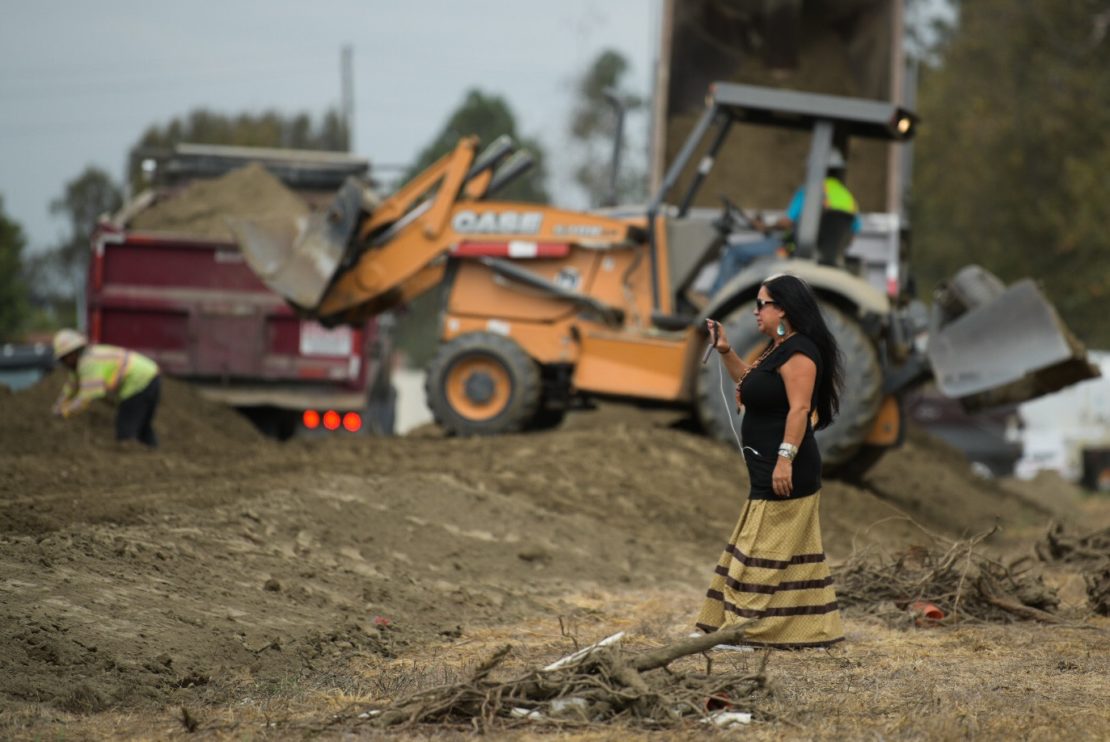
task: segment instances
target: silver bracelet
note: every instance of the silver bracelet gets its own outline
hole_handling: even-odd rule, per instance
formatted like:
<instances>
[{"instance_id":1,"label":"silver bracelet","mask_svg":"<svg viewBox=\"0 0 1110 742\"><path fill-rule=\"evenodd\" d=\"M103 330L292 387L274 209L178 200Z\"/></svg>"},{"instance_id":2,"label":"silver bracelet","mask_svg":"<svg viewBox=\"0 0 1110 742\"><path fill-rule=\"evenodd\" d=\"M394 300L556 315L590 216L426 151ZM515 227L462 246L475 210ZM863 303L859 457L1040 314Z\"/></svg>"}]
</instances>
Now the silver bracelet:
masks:
<instances>
[{"instance_id":1,"label":"silver bracelet","mask_svg":"<svg viewBox=\"0 0 1110 742\"><path fill-rule=\"evenodd\" d=\"M797 446L784 442L780 444L778 451L778 455L790 461L793 461L797 454L798 450Z\"/></svg>"}]
</instances>

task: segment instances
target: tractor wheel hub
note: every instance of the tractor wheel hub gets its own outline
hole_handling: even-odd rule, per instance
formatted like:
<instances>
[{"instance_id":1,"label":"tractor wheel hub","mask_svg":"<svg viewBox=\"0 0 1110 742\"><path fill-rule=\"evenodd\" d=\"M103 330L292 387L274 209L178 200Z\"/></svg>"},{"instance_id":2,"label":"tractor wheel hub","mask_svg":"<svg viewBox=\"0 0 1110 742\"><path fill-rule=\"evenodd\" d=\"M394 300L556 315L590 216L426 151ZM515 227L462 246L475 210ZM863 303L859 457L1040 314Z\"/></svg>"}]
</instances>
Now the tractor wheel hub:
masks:
<instances>
[{"instance_id":1,"label":"tractor wheel hub","mask_svg":"<svg viewBox=\"0 0 1110 742\"><path fill-rule=\"evenodd\" d=\"M493 378L487 373L483 371L477 371L470 374L467 378L464 384L465 393L468 399L477 404L484 404L489 402L493 398L495 390L495 384Z\"/></svg>"}]
</instances>

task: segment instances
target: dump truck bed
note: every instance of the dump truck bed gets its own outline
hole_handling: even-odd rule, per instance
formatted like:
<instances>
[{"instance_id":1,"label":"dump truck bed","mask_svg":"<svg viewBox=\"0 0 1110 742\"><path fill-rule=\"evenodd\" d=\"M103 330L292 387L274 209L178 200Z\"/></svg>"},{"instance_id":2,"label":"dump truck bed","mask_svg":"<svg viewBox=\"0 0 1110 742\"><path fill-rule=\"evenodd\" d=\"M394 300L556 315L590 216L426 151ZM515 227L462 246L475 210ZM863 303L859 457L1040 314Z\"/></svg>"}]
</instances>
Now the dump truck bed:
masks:
<instances>
[{"instance_id":1,"label":"dump truck bed","mask_svg":"<svg viewBox=\"0 0 1110 742\"><path fill-rule=\"evenodd\" d=\"M133 348L155 359L167 374L197 383L205 395L236 406L266 406L303 410L360 410L366 407L368 382L375 370L367 361L367 350L374 338L374 323L330 329L297 316L288 305L255 277L233 242L153 232L138 232L102 225L94 240L88 287L89 329L92 340Z\"/></svg>"}]
</instances>

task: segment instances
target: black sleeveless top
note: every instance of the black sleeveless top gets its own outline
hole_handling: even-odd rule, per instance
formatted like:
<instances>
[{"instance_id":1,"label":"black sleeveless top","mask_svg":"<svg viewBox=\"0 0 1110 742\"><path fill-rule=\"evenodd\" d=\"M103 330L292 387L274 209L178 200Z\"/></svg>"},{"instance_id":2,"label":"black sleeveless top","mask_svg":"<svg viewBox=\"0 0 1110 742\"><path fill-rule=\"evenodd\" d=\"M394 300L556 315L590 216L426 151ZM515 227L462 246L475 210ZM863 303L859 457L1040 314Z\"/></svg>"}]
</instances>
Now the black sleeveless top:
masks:
<instances>
[{"instance_id":1,"label":"black sleeveless top","mask_svg":"<svg viewBox=\"0 0 1110 742\"><path fill-rule=\"evenodd\" d=\"M750 499L783 500L772 490L772 474L778 459L777 451L783 440L789 405L784 382L778 370L794 354L801 353L813 360L817 368L816 379L820 379L824 370L818 348L809 338L796 333L785 340L743 379L741 390L744 411L741 428L744 456L751 482ZM821 458L810 418L792 467L793 492L788 497L798 498L816 494L821 488ZM810 411L816 408L816 382Z\"/></svg>"}]
</instances>

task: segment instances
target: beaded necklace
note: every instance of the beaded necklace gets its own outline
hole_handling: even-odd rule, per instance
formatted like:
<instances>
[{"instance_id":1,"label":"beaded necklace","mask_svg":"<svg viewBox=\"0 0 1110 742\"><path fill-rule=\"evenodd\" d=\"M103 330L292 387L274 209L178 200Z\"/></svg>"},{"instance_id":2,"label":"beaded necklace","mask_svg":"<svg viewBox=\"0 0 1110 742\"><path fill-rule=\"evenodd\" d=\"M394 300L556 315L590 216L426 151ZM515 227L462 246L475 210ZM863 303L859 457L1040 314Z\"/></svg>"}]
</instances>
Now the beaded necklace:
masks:
<instances>
[{"instance_id":1,"label":"beaded necklace","mask_svg":"<svg viewBox=\"0 0 1110 742\"><path fill-rule=\"evenodd\" d=\"M735 395L738 415L741 410L742 405L741 394L741 386L747 375L753 370L773 352L779 346L772 344L765 349L761 355L742 372L739 379L736 384Z\"/></svg>"},{"instance_id":2,"label":"beaded necklace","mask_svg":"<svg viewBox=\"0 0 1110 742\"><path fill-rule=\"evenodd\" d=\"M792 331L784 337L781 342L772 344L767 348L763 352L757 359L744 370L736 384L735 393L738 415L741 411L742 404L741 397L741 385L748 374L753 370L763 361L776 349L781 346L783 342L796 334L796 331Z\"/></svg>"}]
</instances>

